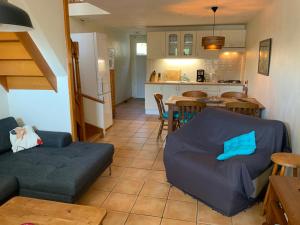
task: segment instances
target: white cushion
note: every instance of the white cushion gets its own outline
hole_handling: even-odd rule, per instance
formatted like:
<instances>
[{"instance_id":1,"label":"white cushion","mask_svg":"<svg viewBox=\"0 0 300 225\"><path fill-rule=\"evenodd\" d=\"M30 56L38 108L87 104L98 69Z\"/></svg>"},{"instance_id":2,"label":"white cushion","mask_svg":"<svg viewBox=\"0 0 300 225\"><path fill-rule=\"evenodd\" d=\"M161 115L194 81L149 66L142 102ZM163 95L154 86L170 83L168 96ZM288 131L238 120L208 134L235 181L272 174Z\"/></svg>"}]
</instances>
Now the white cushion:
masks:
<instances>
[{"instance_id":1,"label":"white cushion","mask_svg":"<svg viewBox=\"0 0 300 225\"><path fill-rule=\"evenodd\" d=\"M10 134L10 140L12 145L12 149L14 153L31 148L35 147L43 143L41 139L35 132L31 126L24 126L25 133L22 138L17 138L17 136L15 132L11 131ZM15 127L14 131L16 129Z\"/></svg>"}]
</instances>

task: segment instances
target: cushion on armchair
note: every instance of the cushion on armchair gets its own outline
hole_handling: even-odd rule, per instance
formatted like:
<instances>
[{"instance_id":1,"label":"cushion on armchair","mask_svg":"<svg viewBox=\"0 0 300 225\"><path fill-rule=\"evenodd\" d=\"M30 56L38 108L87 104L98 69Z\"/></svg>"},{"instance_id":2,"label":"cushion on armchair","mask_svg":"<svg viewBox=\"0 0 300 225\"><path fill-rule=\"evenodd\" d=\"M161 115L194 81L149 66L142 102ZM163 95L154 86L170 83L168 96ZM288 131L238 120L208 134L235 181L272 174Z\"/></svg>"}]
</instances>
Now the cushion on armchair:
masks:
<instances>
[{"instance_id":1,"label":"cushion on armchair","mask_svg":"<svg viewBox=\"0 0 300 225\"><path fill-rule=\"evenodd\" d=\"M220 154L217 158L217 160L224 160L240 155L249 155L254 153L256 148L255 133L255 131L251 131L250 133L243 134L224 142L224 153Z\"/></svg>"}]
</instances>

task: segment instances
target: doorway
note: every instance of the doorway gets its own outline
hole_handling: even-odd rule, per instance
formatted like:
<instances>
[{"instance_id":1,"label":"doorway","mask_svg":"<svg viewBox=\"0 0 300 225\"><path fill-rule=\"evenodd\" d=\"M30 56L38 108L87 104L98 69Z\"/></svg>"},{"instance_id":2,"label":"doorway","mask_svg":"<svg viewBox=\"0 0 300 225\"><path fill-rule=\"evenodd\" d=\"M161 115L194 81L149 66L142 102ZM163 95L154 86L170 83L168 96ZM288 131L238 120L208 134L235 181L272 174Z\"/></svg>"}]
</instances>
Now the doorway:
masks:
<instances>
[{"instance_id":1,"label":"doorway","mask_svg":"<svg viewBox=\"0 0 300 225\"><path fill-rule=\"evenodd\" d=\"M145 88L147 65L147 39L145 35L132 35L131 38L131 60L132 82L132 96L135 98L145 98Z\"/></svg>"}]
</instances>

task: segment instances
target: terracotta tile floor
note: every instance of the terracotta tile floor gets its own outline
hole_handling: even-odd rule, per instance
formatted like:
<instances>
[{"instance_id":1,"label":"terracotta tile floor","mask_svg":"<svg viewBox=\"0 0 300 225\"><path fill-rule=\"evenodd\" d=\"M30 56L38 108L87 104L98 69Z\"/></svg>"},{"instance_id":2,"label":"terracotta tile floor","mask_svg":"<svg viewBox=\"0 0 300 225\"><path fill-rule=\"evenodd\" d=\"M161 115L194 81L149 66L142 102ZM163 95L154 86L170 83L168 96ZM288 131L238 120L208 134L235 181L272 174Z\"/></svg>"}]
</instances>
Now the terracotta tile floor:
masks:
<instances>
[{"instance_id":1,"label":"terracotta tile floor","mask_svg":"<svg viewBox=\"0 0 300 225\"><path fill-rule=\"evenodd\" d=\"M117 117L112 128L110 128L105 138L98 141L113 143L116 149L112 169L112 174L110 177L107 171L93 184L88 192L80 199L79 203L107 208L108 213L103 224L106 225L259 225L263 223L264 218L260 216L261 208L261 203L231 218L222 215L214 211L202 203L185 194L175 187L171 188L166 179L165 171L163 161L163 146L166 132L163 133L162 138L157 142L156 137L159 124L156 116L148 116L144 114L144 101L138 100L132 100L127 103L121 105L117 107Z\"/></svg>"}]
</instances>

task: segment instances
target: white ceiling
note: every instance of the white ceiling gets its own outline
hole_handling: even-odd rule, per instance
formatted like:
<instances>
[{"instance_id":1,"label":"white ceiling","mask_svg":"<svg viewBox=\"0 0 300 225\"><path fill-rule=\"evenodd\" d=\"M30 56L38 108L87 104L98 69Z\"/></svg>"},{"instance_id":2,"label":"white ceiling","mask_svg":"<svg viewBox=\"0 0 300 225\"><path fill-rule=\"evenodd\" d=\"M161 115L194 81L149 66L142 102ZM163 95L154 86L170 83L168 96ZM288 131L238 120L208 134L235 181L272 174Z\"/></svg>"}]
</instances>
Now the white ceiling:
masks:
<instances>
[{"instance_id":1,"label":"white ceiling","mask_svg":"<svg viewBox=\"0 0 300 225\"><path fill-rule=\"evenodd\" d=\"M213 24L213 15L210 9L211 6L216 5L220 7L217 13L216 22L218 24L246 24L261 10L269 5L274 0L85 0L91 3L110 13L112 13L108 15L83 17L84 19L102 26L119 28L134 29L142 29L148 26L163 26L186 25L196 25Z\"/></svg>"}]
</instances>

